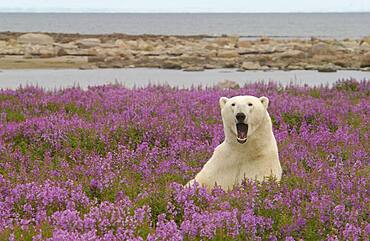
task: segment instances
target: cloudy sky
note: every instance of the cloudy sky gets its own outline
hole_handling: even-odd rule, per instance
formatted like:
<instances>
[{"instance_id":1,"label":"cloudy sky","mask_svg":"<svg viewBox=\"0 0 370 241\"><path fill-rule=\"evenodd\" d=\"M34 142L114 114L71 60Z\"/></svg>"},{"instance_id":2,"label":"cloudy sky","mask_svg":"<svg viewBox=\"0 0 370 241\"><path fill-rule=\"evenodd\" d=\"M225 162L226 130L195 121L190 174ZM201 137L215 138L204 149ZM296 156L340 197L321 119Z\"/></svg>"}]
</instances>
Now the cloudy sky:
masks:
<instances>
[{"instance_id":1,"label":"cloudy sky","mask_svg":"<svg viewBox=\"0 0 370 241\"><path fill-rule=\"evenodd\" d=\"M51 0L0 0L0 11L34 11L38 12L59 11L66 11L83 12L88 11L97 12L101 11L116 12L337 12L370 11L370 0L65 0L61 1Z\"/></svg>"}]
</instances>

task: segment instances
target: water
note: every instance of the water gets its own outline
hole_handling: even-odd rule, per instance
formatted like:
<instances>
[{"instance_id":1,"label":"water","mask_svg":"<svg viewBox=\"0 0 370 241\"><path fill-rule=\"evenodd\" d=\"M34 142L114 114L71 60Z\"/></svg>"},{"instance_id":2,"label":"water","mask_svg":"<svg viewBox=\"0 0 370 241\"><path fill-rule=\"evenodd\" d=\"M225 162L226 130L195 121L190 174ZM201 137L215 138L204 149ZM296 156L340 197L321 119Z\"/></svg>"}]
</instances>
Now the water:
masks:
<instances>
[{"instance_id":1,"label":"water","mask_svg":"<svg viewBox=\"0 0 370 241\"><path fill-rule=\"evenodd\" d=\"M307 38L313 36L325 38L360 38L370 35L370 13L202 13L81 13L0 13L0 31L28 32L32 31L74 33L106 34L111 33L144 34L179 35L220 35L224 34L255 38L261 36L267 36L279 38Z\"/></svg>"},{"instance_id":2,"label":"water","mask_svg":"<svg viewBox=\"0 0 370 241\"><path fill-rule=\"evenodd\" d=\"M212 87L222 80L234 80L242 86L245 84L262 81L266 82L273 81L285 85L291 84L315 86L324 85L331 85L340 79L345 79L354 78L358 80L370 80L370 72L352 71L340 71L333 73L320 73L316 71L272 71L268 72L260 71L254 71L238 72L235 70L209 70L201 72L186 72L179 70L171 70L140 68L132 69L106 69L84 70L71 69L55 70L38 70L5 70L0 73L0 88L7 89L15 89L21 86L25 86L29 85L38 86L50 90L78 86L84 89L90 86L119 83L129 88L136 87L144 87L150 84L162 85L166 84L173 87L186 88L194 86Z\"/></svg>"}]
</instances>

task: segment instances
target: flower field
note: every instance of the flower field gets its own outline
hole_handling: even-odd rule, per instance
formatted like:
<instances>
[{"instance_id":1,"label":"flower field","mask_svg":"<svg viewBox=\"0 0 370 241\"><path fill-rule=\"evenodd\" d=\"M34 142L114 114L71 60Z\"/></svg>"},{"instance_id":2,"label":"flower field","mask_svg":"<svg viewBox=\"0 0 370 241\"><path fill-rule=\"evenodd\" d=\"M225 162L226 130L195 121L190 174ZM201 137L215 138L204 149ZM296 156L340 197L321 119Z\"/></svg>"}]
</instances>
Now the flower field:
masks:
<instances>
[{"instance_id":1,"label":"flower field","mask_svg":"<svg viewBox=\"0 0 370 241\"><path fill-rule=\"evenodd\" d=\"M370 140L370 81L339 81L335 86L314 88L290 86L285 88L272 84L252 84L237 90L199 89L184 90L165 87L150 87L132 90L117 86L92 87L85 91L78 88L49 92L36 88L0 91L0 240L254 240L368 240L370 233ZM183 188L183 184L192 179L210 157L214 149L223 139L223 130L218 101L221 96L233 96L243 94L270 97L269 112L272 118L284 175L279 185L272 180L262 183L248 181L228 192L216 188L210 193L201 187Z\"/></svg>"}]
</instances>

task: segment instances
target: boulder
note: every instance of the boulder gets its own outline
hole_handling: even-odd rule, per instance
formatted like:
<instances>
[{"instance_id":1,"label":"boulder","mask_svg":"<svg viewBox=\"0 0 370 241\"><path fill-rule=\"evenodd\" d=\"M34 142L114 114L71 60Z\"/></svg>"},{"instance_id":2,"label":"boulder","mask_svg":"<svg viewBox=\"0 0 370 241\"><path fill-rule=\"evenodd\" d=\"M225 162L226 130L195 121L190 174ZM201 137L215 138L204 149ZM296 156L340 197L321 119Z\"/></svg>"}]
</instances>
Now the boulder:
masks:
<instances>
[{"instance_id":1,"label":"boulder","mask_svg":"<svg viewBox=\"0 0 370 241\"><path fill-rule=\"evenodd\" d=\"M303 70L314 70L318 69L318 66L311 64L304 64L303 68L305 69Z\"/></svg>"},{"instance_id":2,"label":"boulder","mask_svg":"<svg viewBox=\"0 0 370 241\"><path fill-rule=\"evenodd\" d=\"M366 52L370 51L370 43L364 42L360 45L359 49L358 49L360 53Z\"/></svg>"},{"instance_id":3,"label":"boulder","mask_svg":"<svg viewBox=\"0 0 370 241\"><path fill-rule=\"evenodd\" d=\"M105 57L103 56L88 56L87 61L88 59L88 63L94 63L103 62L105 61Z\"/></svg>"},{"instance_id":4,"label":"boulder","mask_svg":"<svg viewBox=\"0 0 370 241\"><path fill-rule=\"evenodd\" d=\"M218 50L217 57L222 58L234 58L239 57L239 56L238 52L237 52L233 50L220 50L219 52Z\"/></svg>"},{"instance_id":5,"label":"boulder","mask_svg":"<svg viewBox=\"0 0 370 241\"><path fill-rule=\"evenodd\" d=\"M202 66L187 66L183 68L183 71L193 72L198 71L204 71L204 67Z\"/></svg>"},{"instance_id":6,"label":"boulder","mask_svg":"<svg viewBox=\"0 0 370 241\"><path fill-rule=\"evenodd\" d=\"M303 70L304 68L305 67L298 65L293 65L295 64L291 65L285 66L284 70L291 70L289 71L294 70Z\"/></svg>"},{"instance_id":7,"label":"boulder","mask_svg":"<svg viewBox=\"0 0 370 241\"><path fill-rule=\"evenodd\" d=\"M202 67L204 67L204 69L216 69L217 67L217 66L210 64L206 64Z\"/></svg>"},{"instance_id":8,"label":"boulder","mask_svg":"<svg viewBox=\"0 0 370 241\"><path fill-rule=\"evenodd\" d=\"M34 57L47 58L56 57L57 55L56 48L55 50L53 46L39 45L27 45L24 50L24 58L30 58Z\"/></svg>"},{"instance_id":9,"label":"boulder","mask_svg":"<svg viewBox=\"0 0 370 241\"><path fill-rule=\"evenodd\" d=\"M92 64L84 64L86 65L82 65L78 68L81 70L86 70L97 69L98 67L96 65Z\"/></svg>"},{"instance_id":10,"label":"boulder","mask_svg":"<svg viewBox=\"0 0 370 241\"><path fill-rule=\"evenodd\" d=\"M87 38L85 39L81 39L76 41L76 44L81 47L85 47L87 48L99 46L101 44L101 40L97 38Z\"/></svg>"},{"instance_id":11,"label":"boulder","mask_svg":"<svg viewBox=\"0 0 370 241\"><path fill-rule=\"evenodd\" d=\"M135 49L137 48L137 41L133 40L129 40L125 42L125 43L128 48Z\"/></svg>"},{"instance_id":12,"label":"boulder","mask_svg":"<svg viewBox=\"0 0 370 241\"><path fill-rule=\"evenodd\" d=\"M366 43L370 45L370 36L366 36L368 37L363 38L360 43L361 43L361 45L364 43Z\"/></svg>"},{"instance_id":13,"label":"boulder","mask_svg":"<svg viewBox=\"0 0 370 241\"><path fill-rule=\"evenodd\" d=\"M239 84L234 81L230 80L222 80L217 83L216 87L220 89L238 89L240 88Z\"/></svg>"},{"instance_id":14,"label":"boulder","mask_svg":"<svg viewBox=\"0 0 370 241\"><path fill-rule=\"evenodd\" d=\"M21 35L17 38L17 42L21 44L31 44L46 45L50 45L54 43L54 39L50 36L46 34L29 33Z\"/></svg>"},{"instance_id":15,"label":"boulder","mask_svg":"<svg viewBox=\"0 0 370 241\"><path fill-rule=\"evenodd\" d=\"M318 67L318 72L336 72L337 70L337 66L331 63L321 66Z\"/></svg>"},{"instance_id":16,"label":"boulder","mask_svg":"<svg viewBox=\"0 0 370 241\"><path fill-rule=\"evenodd\" d=\"M370 52L369 52L365 54L361 57L360 62L360 67L363 68L370 67Z\"/></svg>"},{"instance_id":17,"label":"boulder","mask_svg":"<svg viewBox=\"0 0 370 241\"><path fill-rule=\"evenodd\" d=\"M237 36L233 36L235 37L219 37L214 40L214 44L215 43L220 46L223 47L229 47L234 48L237 44L239 40L239 37Z\"/></svg>"},{"instance_id":18,"label":"boulder","mask_svg":"<svg viewBox=\"0 0 370 241\"><path fill-rule=\"evenodd\" d=\"M328 44L324 43L316 43L318 44L314 44L311 48L311 53L315 55L328 55L336 53L334 47Z\"/></svg>"},{"instance_id":19,"label":"boulder","mask_svg":"<svg viewBox=\"0 0 370 241\"><path fill-rule=\"evenodd\" d=\"M165 53L170 56L179 56L183 55L183 51L184 52L182 49L178 48L173 48L171 49L170 49L167 51Z\"/></svg>"},{"instance_id":20,"label":"boulder","mask_svg":"<svg viewBox=\"0 0 370 241\"><path fill-rule=\"evenodd\" d=\"M258 40L262 43L270 43L272 40L272 38L265 36L262 37Z\"/></svg>"},{"instance_id":21,"label":"boulder","mask_svg":"<svg viewBox=\"0 0 370 241\"><path fill-rule=\"evenodd\" d=\"M154 49L153 45L150 43L141 39L137 40L137 49L140 50L149 51L153 51Z\"/></svg>"},{"instance_id":22,"label":"boulder","mask_svg":"<svg viewBox=\"0 0 370 241\"><path fill-rule=\"evenodd\" d=\"M76 49L79 47L72 42L70 43L54 43L53 46L58 47L65 49Z\"/></svg>"},{"instance_id":23,"label":"boulder","mask_svg":"<svg viewBox=\"0 0 370 241\"><path fill-rule=\"evenodd\" d=\"M257 62L243 62L240 68L243 70L256 70L261 69L261 67L259 63Z\"/></svg>"},{"instance_id":24,"label":"boulder","mask_svg":"<svg viewBox=\"0 0 370 241\"><path fill-rule=\"evenodd\" d=\"M204 45L204 49L209 50L217 50L221 47L215 43L208 43Z\"/></svg>"},{"instance_id":25,"label":"boulder","mask_svg":"<svg viewBox=\"0 0 370 241\"><path fill-rule=\"evenodd\" d=\"M39 54L40 58L47 58L56 57L57 55L57 53L55 49L51 46L44 46L39 49Z\"/></svg>"},{"instance_id":26,"label":"boulder","mask_svg":"<svg viewBox=\"0 0 370 241\"><path fill-rule=\"evenodd\" d=\"M291 50L288 50L284 52L279 55L281 59L282 58L303 58L305 56L304 52L303 52L299 50L295 50L289 49Z\"/></svg>"},{"instance_id":27,"label":"boulder","mask_svg":"<svg viewBox=\"0 0 370 241\"><path fill-rule=\"evenodd\" d=\"M253 45L251 41L245 40L240 40L239 42L238 40L237 47L242 48L249 48Z\"/></svg>"},{"instance_id":28,"label":"boulder","mask_svg":"<svg viewBox=\"0 0 370 241\"><path fill-rule=\"evenodd\" d=\"M26 59L31 59L33 55L32 52L33 51L31 47L32 46L28 46L24 49L24 53L23 58Z\"/></svg>"},{"instance_id":29,"label":"boulder","mask_svg":"<svg viewBox=\"0 0 370 241\"><path fill-rule=\"evenodd\" d=\"M181 63L180 63L176 61L172 61L168 60L169 61L164 61L161 66L161 68L166 69L180 69L182 68Z\"/></svg>"},{"instance_id":30,"label":"boulder","mask_svg":"<svg viewBox=\"0 0 370 241\"><path fill-rule=\"evenodd\" d=\"M127 46L124 40L119 39L117 40L116 40L114 44L119 47L122 48L127 48Z\"/></svg>"}]
</instances>

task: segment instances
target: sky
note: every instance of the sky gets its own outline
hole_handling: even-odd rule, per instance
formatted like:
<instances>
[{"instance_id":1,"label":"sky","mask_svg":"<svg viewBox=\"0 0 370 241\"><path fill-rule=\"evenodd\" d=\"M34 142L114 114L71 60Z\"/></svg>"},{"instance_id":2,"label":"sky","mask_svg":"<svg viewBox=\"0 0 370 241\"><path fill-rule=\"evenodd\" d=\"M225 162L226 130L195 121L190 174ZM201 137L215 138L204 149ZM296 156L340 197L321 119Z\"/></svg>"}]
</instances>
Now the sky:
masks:
<instances>
[{"instance_id":1,"label":"sky","mask_svg":"<svg viewBox=\"0 0 370 241\"><path fill-rule=\"evenodd\" d=\"M52 12L370 12L370 0L64 0L60 1L54 0L0 0L0 11Z\"/></svg>"}]
</instances>

